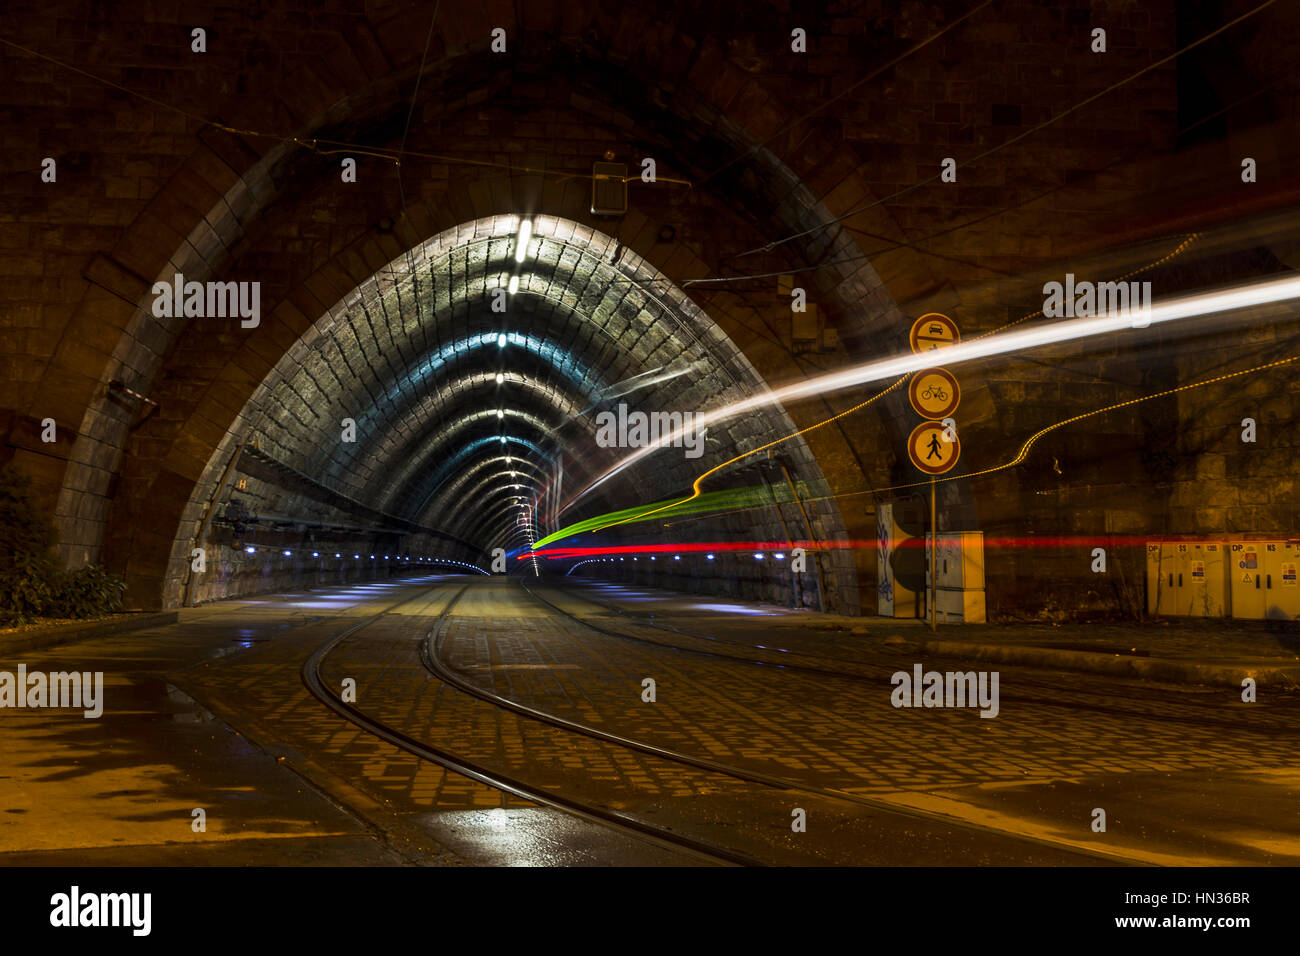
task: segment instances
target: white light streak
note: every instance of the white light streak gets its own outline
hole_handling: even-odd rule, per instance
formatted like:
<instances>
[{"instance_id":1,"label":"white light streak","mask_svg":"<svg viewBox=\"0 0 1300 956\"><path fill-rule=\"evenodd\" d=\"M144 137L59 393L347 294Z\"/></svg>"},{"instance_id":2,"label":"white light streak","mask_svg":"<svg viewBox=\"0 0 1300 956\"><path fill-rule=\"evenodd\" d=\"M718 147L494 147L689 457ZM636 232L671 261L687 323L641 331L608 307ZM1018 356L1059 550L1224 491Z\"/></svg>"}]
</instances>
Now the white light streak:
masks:
<instances>
[{"instance_id":1,"label":"white light streak","mask_svg":"<svg viewBox=\"0 0 1300 956\"><path fill-rule=\"evenodd\" d=\"M1210 314L1260 306L1300 297L1300 277L1292 277L1230 289L1182 297L1141 309L1126 309L1102 316L1063 321L995 335L924 353L902 355L867 363L770 390L697 415L692 426L697 429L767 406L790 402L877 381L894 379L937 364L949 367L997 355L1023 351ZM678 443L688 435L685 426L630 454L602 474L561 509L561 513L585 495L657 449Z\"/></svg>"}]
</instances>

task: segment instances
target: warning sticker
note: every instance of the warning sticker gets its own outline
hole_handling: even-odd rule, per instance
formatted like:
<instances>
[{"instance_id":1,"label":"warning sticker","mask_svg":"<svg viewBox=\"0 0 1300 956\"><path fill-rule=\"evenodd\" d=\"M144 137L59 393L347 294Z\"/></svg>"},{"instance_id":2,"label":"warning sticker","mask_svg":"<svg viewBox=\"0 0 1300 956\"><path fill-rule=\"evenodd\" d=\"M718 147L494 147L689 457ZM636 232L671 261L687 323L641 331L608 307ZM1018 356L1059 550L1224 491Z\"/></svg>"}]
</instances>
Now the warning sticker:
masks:
<instances>
[{"instance_id":1,"label":"warning sticker","mask_svg":"<svg viewBox=\"0 0 1300 956\"><path fill-rule=\"evenodd\" d=\"M1282 568L1281 583L1283 587L1297 587L1297 565L1293 563L1283 563Z\"/></svg>"},{"instance_id":2,"label":"warning sticker","mask_svg":"<svg viewBox=\"0 0 1300 956\"><path fill-rule=\"evenodd\" d=\"M1248 572L1243 575L1242 582L1248 584L1252 583L1252 575Z\"/></svg>"},{"instance_id":3,"label":"warning sticker","mask_svg":"<svg viewBox=\"0 0 1300 956\"><path fill-rule=\"evenodd\" d=\"M1204 562L1194 561L1191 564L1191 577L1194 583L1205 584L1205 567Z\"/></svg>"},{"instance_id":4,"label":"warning sticker","mask_svg":"<svg viewBox=\"0 0 1300 956\"><path fill-rule=\"evenodd\" d=\"M1258 566L1258 553L1252 549L1243 552L1243 560L1239 562L1239 567L1252 570L1257 570Z\"/></svg>"}]
</instances>

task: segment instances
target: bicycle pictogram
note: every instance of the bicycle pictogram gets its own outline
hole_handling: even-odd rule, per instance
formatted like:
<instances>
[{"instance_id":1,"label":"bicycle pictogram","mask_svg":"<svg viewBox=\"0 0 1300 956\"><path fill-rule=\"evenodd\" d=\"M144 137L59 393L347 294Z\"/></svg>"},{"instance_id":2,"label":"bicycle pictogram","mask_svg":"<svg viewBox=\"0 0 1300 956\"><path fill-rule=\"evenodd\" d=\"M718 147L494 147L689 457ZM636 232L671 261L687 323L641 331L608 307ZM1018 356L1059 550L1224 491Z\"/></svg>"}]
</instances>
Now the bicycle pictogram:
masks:
<instances>
[{"instance_id":1,"label":"bicycle pictogram","mask_svg":"<svg viewBox=\"0 0 1300 956\"><path fill-rule=\"evenodd\" d=\"M945 402L949 399L948 391L944 390L941 383L936 383L927 386L920 396L923 401L934 400Z\"/></svg>"}]
</instances>

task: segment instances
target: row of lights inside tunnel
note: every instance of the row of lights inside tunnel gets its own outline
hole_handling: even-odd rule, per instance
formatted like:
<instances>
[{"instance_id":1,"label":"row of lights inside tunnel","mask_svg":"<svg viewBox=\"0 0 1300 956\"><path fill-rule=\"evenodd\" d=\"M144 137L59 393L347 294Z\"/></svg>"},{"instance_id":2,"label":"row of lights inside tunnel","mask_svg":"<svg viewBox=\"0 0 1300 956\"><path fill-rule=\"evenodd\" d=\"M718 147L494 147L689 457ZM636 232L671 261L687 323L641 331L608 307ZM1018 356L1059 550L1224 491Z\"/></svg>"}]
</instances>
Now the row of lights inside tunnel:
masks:
<instances>
[{"instance_id":1,"label":"row of lights inside tunnel","mask_svg":"<svg viewBox=\"0 0 1300 956\"><path fill-rule=\"evenodd\" d=\"M522 265L527 257L532 231L532 220L521 216L515 243L514 258L516 266ZM515 496L514 503L519 507L519 522L524 529L530 553L535 549L536 535L532 517L522 496ZM507 295L513 295L518 291L520 280L517 270L510 278L507 285ZM498 334L497 343L504 357L504 350L509 340L504 329ZM506 464L511 465L508 446L509 438L503 432L500 436L501 444L507 446ZM499 387L505 383L504 367L500 367L496 377L496 383ZM535 576L540 576L540 570L535 555L529 559ZM497 408L497 416L504 428L505 409ZM511 490L522 490L524 485L518 484L509 485ZM510 477L518 477L517 471L511 469Z\"/></svg>"},{"instance_id":2,"label":"row of lights inside tunnel","mask_svg":"<svg viewBox=\"0 0 1300 956\"><path fill-rule=\"evenodd\" d=\"M439 558L417 557L416 562L435 562L448 563L477 568L478 567L451 559ZM248 545L243 548L245 553L253 554L259 551L273 551L277 548ZM398 556L382 555L383 560L396 560L406 562L412 560L410 556ZM586 559L590 562L603 562L624 561L625 557ZM754 552L753 557L757 560L763 560L766 555L762 552ZM784 552L777 552L772 556L777 560L784 560L785 556ZM294 552L290 549L285 549L281 552L284 557L291 557ZM715 560L715 554L709 552L705 558L710 561ZM318 559L321 553L312 550L311 556ZM342 553L336 552L333 556L338 559L343 557ZM361 554L354 554L352 559L361 560ZM681 555L674 555L672 560L681 561ZM371 554L368 559L376 561L377 555ZM655 561L657 556L650 555L648 560ZM639 559L635 556L631 558L634 562Z\"/></svg>"},{"instance_id":3,"label":"row of lights inside tunnel","mask_svg":"<svg viewBox=\"0 0 1300 956\"><path fill-rule=\"evenodd\" d=\"M394 560L405 563L410 563L413 559L417 564L424 563L433 563L454 565L482 573L487 573L477 565L453 559L423 556L412 559L410 555L400 556L383 555L382 560ZM278 550L285 557L292 557L294 553L292 549L282 549L266 546L246 545L241 549L247 554L254 554L258 552L274 552ZM319 559L321 556L319 551L311 551L311 557ZM344 554L336 551L333 556L336 559L344 559ZM362 554L353 553L353 560L362 560ZM379 559L377 555L369 554L369 560L374 561Z\"/></svg>"}]
</instances>

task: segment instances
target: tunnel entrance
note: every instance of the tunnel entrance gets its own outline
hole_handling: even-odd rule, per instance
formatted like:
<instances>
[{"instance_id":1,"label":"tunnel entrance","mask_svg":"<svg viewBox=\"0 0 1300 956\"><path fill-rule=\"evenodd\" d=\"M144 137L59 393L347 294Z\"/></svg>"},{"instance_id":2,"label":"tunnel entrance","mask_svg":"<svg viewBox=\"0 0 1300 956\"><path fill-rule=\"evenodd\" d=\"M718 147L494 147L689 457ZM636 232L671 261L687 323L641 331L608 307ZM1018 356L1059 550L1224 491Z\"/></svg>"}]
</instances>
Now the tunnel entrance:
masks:
<instances>
[{"instance_id":1,"label":"tunnel entrance","mask_svg":"<svg viewBox=\"0 0 1300 956\"><path fill-rule=\"evenodd\" d=\"M734 457L793 434L798 430L780 405L711 426L686 443L664 434L664 445L586 491L646 438L600 427L620 406L656 420L679 421L766 390L768 385L734 342L667 277L612 236L561 216L503 214L478 219L441 232L398 256L349 291L292 342L236 415L192 488L171 546L162 591L164 607L271 590L382 577L437 561L468 569L539 572L551 561L521 560L539 540L571 526L586 545L630 547L755 539L783 547L796 540L844 538L844 527L816 461L799 436L780 443L779 457L753 456L785 476L776 482L754 466L718 483L767 494L763 507L701 515L671 528L653 519L626 521L627 513L686 492L699 475ZM683 551L660 561L611 561L599 571L643 583L856 612L860 608L851 557L829 552L808 563L817 583L797 586L786 565ZM621 523L595 529L582 527L585 519L618 512ZM563 574L578 558L553 564Z\"/></svg>"}]
</instances>

